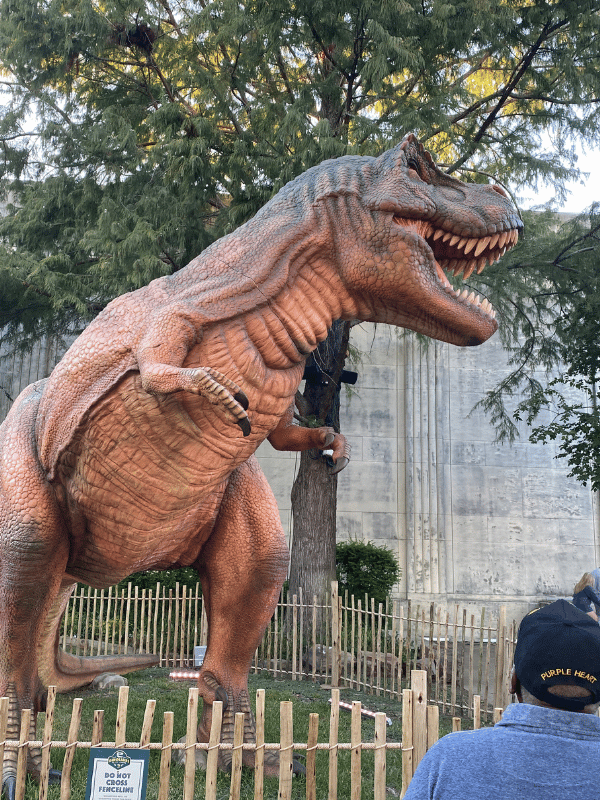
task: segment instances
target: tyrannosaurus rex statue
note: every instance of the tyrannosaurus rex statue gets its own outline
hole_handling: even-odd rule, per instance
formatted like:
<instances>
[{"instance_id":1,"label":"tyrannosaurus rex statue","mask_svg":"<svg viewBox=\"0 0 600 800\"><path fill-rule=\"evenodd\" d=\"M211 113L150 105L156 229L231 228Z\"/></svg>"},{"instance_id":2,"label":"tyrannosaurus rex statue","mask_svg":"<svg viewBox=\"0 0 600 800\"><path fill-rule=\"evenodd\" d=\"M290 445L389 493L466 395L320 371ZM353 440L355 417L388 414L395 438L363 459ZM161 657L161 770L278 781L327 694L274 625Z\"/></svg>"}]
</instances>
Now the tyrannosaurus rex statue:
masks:
<instances>
[{"instance_id":1,"label":"tyrannosaurus rex statue","mask_svg":"<svg viewBox=\"0 0 600 800\"><path fill-rule=\"evenodd\" d=\"M10 698L9 738L17 738L21 709L43 709L45 687L54 684L62 692L83 685L108 668L139 668L139 662L84 659L64 654L57 646L60 617L77 580L99 588L111 586L136 571L190 565L200 574L209 622L208 648L198 682L204 705L197 739L208 742L213 700L225 700L224 738L231 740L235 711L246 711L246 741L254 737L246 683L251 660L274 609L287 571L288 554L275 502L253 454L264 438L283 451L333 446L334 462L346 463L345 439L328 428L310 429L292 425L293 403L307 356L325 337L333 319L354 319L395 324L459 346L482 344L498 328L489 301L452 287L443 270L467 277L494 261L516 242L521 223L513 206L498 186L466 184L441 172L413 135L378 158L349 156L325 162L290 182L246 224L213 244L182 270L114 300L84 331L49 377L24 389L0 430L0 694ZM14 795L16 754L5 754L4 787ZM32 757L29 772L39 772L39 763Z\"/></svg>"}]
</instances>

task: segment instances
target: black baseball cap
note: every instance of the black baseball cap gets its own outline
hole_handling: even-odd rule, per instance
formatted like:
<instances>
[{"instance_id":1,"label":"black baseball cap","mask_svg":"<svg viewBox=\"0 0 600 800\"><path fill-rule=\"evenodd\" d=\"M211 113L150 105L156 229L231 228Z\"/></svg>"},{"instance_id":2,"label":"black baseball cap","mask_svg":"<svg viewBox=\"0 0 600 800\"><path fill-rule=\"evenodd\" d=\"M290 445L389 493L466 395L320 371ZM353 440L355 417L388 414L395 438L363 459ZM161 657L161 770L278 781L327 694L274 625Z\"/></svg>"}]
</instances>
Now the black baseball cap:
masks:
<instances>
[{"instance_id":1,"label":"black baseball cap","mask_svg":"<svg viewBox=\"0 0 600 800\"><path fill-rule=\"evenodd\" d=\"M515 673L524 688L538 699L558 708L571 711L582 711L585 706L600 702L600 624L565 600L559 600L536 610L525 616L520 624L514 658ZM582 698L562 697L549 692L549 688L559 684L574 684L587 689L591 696Z\"/></svg>"}]
</instances>

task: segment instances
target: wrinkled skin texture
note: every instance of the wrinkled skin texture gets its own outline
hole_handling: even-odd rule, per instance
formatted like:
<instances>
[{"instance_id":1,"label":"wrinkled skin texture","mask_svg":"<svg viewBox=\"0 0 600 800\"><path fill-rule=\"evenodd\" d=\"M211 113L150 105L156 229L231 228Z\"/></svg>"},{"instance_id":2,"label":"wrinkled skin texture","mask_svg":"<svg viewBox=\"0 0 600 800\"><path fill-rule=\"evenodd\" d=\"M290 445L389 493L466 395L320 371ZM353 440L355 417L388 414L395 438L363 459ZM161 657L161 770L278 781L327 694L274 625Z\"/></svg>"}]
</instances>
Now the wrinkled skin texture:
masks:
<instances>
[{"instance_id":1,"label":"wrinkled skin texture","mask_svg":"<svg viewBox=\"0 0 600 800\"><path fill-rule=\"evenodd\" d=\"M45 687L54 683L61 692L83 685L108 668L124 671L141 666L138 662L74 658L57 649L60 617L76 580L102 589L140 570L193 566L199 573L207 606L210 640L198 684L205 703L197 737L208 742L213 700L226 700L224 739L232 740L234 712L246 711L246 740L254 736L246 682L251 660L274 609L287 570L288 554L275 501L253 454L264 438L280 451L331 447L337 467L346 464L350 449L342 436L327 428L310 429L293 426L294 397L301 380L306 356L324 339L334 318L393 323L460 346L483 343L497 328L490 303L454 291L443 270L467 275L500 257L516 240L521 221L499 187L463 184L441 172L413 136L379 158L347 157L323 163L287 185L249 223L212 245L184 269L113 301L82 333L48 379L26 388L0 428L0 694L10 696L9 738L18 738L18 722L22 708L41 709ZM9 794L14 791L15 755L5 756L4 781ZM34 757L29 768L34 775L40 769Z\"/></svg>"}]
</instances>

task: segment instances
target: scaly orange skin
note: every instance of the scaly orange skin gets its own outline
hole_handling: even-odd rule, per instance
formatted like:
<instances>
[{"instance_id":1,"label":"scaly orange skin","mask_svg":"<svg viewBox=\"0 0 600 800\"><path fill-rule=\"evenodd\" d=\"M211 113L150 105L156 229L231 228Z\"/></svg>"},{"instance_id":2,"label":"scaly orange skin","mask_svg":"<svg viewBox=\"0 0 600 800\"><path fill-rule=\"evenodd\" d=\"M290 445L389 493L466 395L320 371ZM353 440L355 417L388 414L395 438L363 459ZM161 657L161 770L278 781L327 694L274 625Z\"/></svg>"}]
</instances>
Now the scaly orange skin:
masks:
<instances>
[{"instance_id":1,"label":"scaly orange skin","mask_svg":"<svg viewBox=\"0 0 600 800\"><path fill-rule=\"evenodd\" d=\"M289 184L246 225L215 243L181 271L113 301L82 333L48 379L25 389L0 430L0 694L12 698L8 737L17 739L20 710L40 707L45 687L55 683L61 691L84 684L106 668L133 669L137 663L93 663L57 652L59 617L77 580L102 589L137 571L190 565L200 574L208 614L209 642L198 685L205 705L198 735L207 742L214 698L227 699L224 738L231 741L234 712L247 713L246 739L252 739L253 727L247 695L247 678L252 656L271 617L287 570L288 554L275 501L253 454L266 437L278 450L333 447L335 461L345 465L350 450L343 437L328 428L300 428L292 424L293 405L307 355L324 339L333 320L341 318L394 323L461 346L483 343L497 328L489 303L460 296L450 286L442 270L467 273L495 259L516 242L520 220L499 187L466 185L440 172L413 136L377 159L349 157L323 163ZM9 795L14 788L15 757L6 755L4 776Z\"/></svg>"}]
</instances>

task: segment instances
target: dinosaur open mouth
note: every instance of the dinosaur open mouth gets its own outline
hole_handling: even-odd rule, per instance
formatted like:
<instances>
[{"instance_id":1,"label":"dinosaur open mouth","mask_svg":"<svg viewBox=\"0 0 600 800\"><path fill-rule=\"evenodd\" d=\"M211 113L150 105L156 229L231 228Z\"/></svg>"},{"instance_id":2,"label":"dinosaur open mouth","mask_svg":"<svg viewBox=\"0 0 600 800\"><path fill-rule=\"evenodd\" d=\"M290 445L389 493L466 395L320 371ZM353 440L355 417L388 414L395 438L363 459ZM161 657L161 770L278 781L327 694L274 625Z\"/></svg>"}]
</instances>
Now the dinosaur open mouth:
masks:
<instances>
[{"instance_id":1,"label":"dinosaur open mouth","mask_svg":"<svg viewBox=\"0 0 600 800\"><path fill-rule=\"evenodd\" d=\"M458 276L462 273L462 279L467 280L475 270L479 275L486 266L499 260L505 252L516 244L518 239L518 229L511 228L501 232L479 237L465 237L436 227L429 222L395 217L397 223L414 229L419 236L424 239L433 252L438 277L442 286L446 292L458 300L468 305L474 306L489 316L495 318L495 311L487 298L483 298L466 288L457 291L450 283L446 273Z\"/></svg>"}]
</instances>

